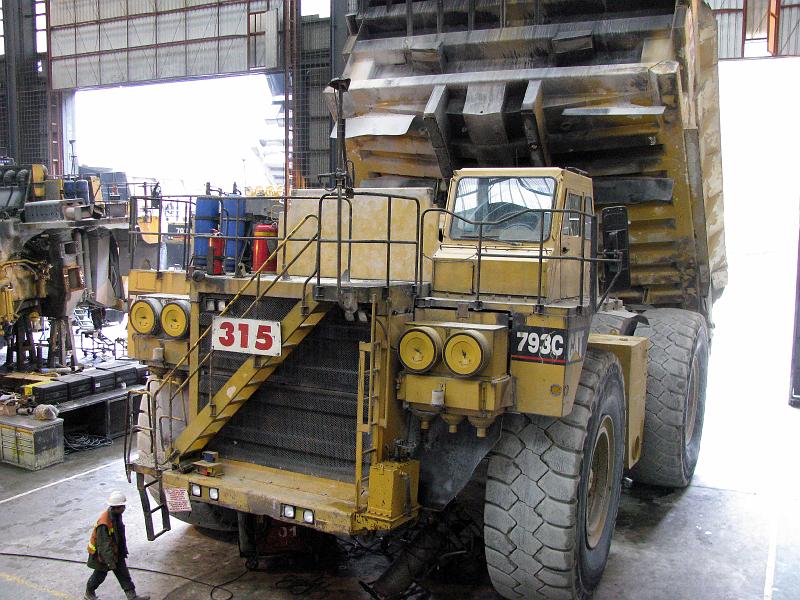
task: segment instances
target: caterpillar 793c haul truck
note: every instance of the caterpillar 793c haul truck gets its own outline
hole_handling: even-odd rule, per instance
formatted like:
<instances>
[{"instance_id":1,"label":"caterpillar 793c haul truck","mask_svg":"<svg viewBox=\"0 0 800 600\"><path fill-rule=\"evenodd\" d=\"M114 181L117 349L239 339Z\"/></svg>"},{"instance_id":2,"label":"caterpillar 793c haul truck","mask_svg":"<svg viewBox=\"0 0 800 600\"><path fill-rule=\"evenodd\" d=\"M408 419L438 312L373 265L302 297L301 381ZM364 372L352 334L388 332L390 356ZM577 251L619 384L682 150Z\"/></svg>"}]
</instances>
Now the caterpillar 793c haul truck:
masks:
<instances>
[{"instance_id":1,"label":"caterpillar 793c haul truck","mask_svg":"<svg viewBox=\"0 0 800 600\"><path fill-rule=\"evenodd\" d=\"M345 150L341 149L332 189L298 190L285 199L258 199L224 196L184 200L196 210L186 240L187 269L130 273L130 353L149 365L154 376L135 416L139 458L127 461L141 488L151 539L154 513L168 530L167 499L178 517L200 525L238 525L242 553L254 560L263 523L286 524L347 536L384 535L436 519L476 480L483 494L477 504L490 580L503 598L587 598L598 583L607 561L623 477L660 486L687 486L698 457L702 429L712 304L725 285L715 20L706 4L696 1L365 1L351 17L346 71L327 92ZM421 528L388 571L367 585L374 597L393 598L435 561L444 527ZM280 226L266 261L258 226L272 220Z\"/></svg>"}]
</instances>

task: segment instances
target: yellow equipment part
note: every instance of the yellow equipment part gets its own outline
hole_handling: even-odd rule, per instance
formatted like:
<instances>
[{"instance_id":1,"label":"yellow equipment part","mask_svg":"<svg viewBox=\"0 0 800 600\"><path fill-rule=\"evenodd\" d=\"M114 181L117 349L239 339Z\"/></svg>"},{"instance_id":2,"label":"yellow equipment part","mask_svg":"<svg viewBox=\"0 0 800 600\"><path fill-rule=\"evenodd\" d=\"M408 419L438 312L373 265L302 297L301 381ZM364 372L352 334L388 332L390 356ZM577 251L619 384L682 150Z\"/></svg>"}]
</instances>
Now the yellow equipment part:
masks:
<instances>
[{"instance_id":1,"label":"yellow equipment part","mask_svg":"<svg viewBox=\"0 0 800 600\"><path fill-rule=\"evenodd\" d=\"M419 461L377 463L370 468L370 482L366 510L358 511L355 502L355 487L354 483L328 479L235 461L221 460L219 475L212 477L195 472L185 473L175 470L163 472L164 487L185 489L191 493L191 484L200 485L200 496L189 496L194 500L259 515L266 515L285 522L303 524L303 511L307 509L314 511L314 529L340 535L352 535L369 531L383 531L391 529L416 517L419 507L416 500L419 481ZM295 518L287 518L281 509L282 505L294 507ZM209 493L210 488L218 490L218 500L212 500Z\"/></svg>"},{"instance_id":2,"label":"yellow equipment part","mask_svg":"<svg viewBox=\"0 0 800 600\"><path fill-rule=\"evenodd\" d=\"M176 339L166 339L145 335L140 335L129 329L128 344L128 353L130 357L145 362L153 361L158 363L171 364L175 364L185 355L189 348L189 339L184 339L180 340Z\"/></svg>"},{"instance_id":3,"label":"yellow equipment part","mask_svg":"<svg viewBox=\"0 0 800 600\"><path fill-rule=\"evenodd\" d=\"M157 300L146 298L134 302L129 312L129 320L132 327L137 333L145 335L152 335L156 333L160 319L161 307Z\"/></svg>"},{"instance_id":4,"label":"yellow equipment part","mask_svg":"<svg viewBox=\"0 0 800 600\"><path fill-rule=\"evenodd\" d=\"M5 287L0 290L0 321L5 322L12 322L16 320L16 312L14 308L14 295L12 289Z\"/></svg>"},{"instance_id":5,"label":"yellow equipment part","mask_svg":"<svg viewBox=\"0 0 800 600\"><path fill-rule=\"evenodd\" d=\"M461 376L471 376L482 370L491 357L491 347L489 342L481 332L471 330L453 334L446 342L443 356L446 366L455 374Z\"/></svg>"},{"instance_id":6,"label":"yellow equipment part","mask_svg":"<svg viewBox=\"0 0 800 600\"><path fill-rule=\"evenodd\" d=\"M417 497L420 465L418 461L398 462L391 462L387 461L371 466L369 474L369 497L367 505L367 518L380 519L390 523L407 514L418 510Z\"/></svg>"},{"instance_id":7,"label":"yellow equipment part","mask_svg":"<svg viewBox=\"0 0 800 600\"><path fill-rule=\"evenodd\" d=\"M401 379L398 398L412 404L428 407L431 405L432 391L444 391L444 411L454 410L461 414L496 413L512 405L512 397L509 392L511 377L505 376L491 380L458 378L445 376L404 374Z\"/></svg>"},{"instance_id":8,"label":"yellow equipment part","mask_svg":"<svg viewBox=\"0 0 800 600\"><path fill-rule=\"evenodd\" d=\"M432 368L439 359L442 348L442 338L435 329L428 327L414 327L402 335L399 345L399 356L404 366L410 371L417 373L422 373Z\"/></svg>"},{"instance_id":9,"label":"yellow equipment part","mask_svg":"<svg viewBox=\"0 0 800 600\"><path fill-rule=\"evenodd\" d=\"M589 338L589 347L609 351L616 355L619 360L623 371L626 401L626 427L625 468L630 469L637 463L640 457L644 433L647 369L647 357L648 339L639 337L597 334L592 334Z\"/></svg>"},{"instance_id":10,"label":"yellow equipment part","mask_svg":"<svg viewBox=\"0 0 800 600\"><path fill-rule=\"evenodd\" d=\"M189 333L189 322L190 306L188 302L184 300L176 300L165 304L161 312L160 320L162 329L167 336L174 338L183 338Z\"/></svg>"}]
</instances>

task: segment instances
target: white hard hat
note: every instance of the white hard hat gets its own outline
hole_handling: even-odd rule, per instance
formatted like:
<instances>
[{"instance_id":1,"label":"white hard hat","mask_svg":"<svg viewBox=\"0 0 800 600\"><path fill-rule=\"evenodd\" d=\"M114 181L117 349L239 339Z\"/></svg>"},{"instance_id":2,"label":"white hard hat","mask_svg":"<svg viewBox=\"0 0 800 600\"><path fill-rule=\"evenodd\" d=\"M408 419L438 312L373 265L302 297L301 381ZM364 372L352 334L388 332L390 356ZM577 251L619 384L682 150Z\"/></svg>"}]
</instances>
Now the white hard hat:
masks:
<instances>
[{"instance_id":1,"label":"white hard hat","mask_svg":"<svg viewBox=\"0 0 800 600\"><path fill-rule=\"evenodd\" d=\"M122 492L115 490L110 495L107 502L108 505L113 507L116 506L125 506L127 502L126 496Z\"/></svg>"}]
</instances>

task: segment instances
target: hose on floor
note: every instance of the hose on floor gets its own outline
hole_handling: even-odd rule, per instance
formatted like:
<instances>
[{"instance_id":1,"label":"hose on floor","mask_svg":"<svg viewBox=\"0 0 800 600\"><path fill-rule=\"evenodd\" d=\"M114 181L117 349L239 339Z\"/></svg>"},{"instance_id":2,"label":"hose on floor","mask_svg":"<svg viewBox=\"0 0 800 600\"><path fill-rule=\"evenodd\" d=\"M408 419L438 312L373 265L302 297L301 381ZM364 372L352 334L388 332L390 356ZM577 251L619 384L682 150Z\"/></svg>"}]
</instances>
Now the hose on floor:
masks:
<instances>
[{"instance_id":1,"label":"hose on floor","mask_svg":"<svg viewBox=\"0 0 800 600\"><path fill-rule=\"evenodd\" d=\"M64 444L65 454L69 454L75 452L103 447L110 446L112 442L111 438L86 434L68 433L64 435Z\"/></svg>"},{"instance_id":2,"label":"hose on floor","mask_svg":"<svg viewBox=\"0 0 800 600\"><path fill-rule=\"evenodd\" d=\"M247 569L235 577L222 583L214 585L203 581L182 575L158 570L132 566L128 565L129 570L155 574L182 579L203 586L210 588L210 600L233 600L235 594L224 587L239 580L251 570ZM0 552L0 556L14 558L27 558L67 563L85 565L85 561L56 557L19 553ZM219 591L229 594L225 597L219 597L214 595Z\"/></svg>"}]
</instances>

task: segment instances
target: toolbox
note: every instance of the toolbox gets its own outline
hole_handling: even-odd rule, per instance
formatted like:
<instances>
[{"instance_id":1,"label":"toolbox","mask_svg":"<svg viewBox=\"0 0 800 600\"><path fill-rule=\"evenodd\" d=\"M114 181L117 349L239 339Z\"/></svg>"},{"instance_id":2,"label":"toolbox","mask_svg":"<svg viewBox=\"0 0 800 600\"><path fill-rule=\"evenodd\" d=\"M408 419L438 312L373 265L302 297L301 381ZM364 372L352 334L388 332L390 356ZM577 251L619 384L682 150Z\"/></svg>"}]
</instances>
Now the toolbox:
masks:
<instances>
[{"instance_id":1,"label":"toolbox","mask_svg":"<svg viewBox=\"0 0 800 600\"><path fill-rule=\"evenodd\" d=\"M0 416L0 461L29 470L38 470L64 461L63 419L59 418L49 421L41 421L29 416Z\"/></svg>"}]
</instances>

